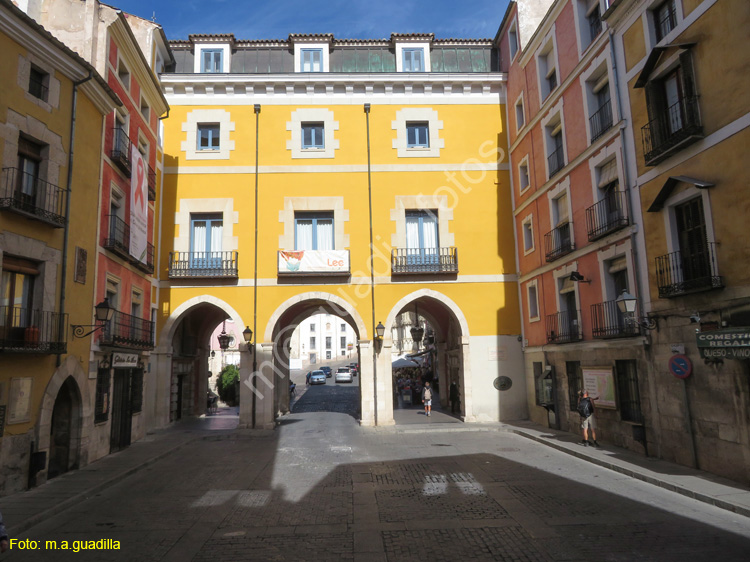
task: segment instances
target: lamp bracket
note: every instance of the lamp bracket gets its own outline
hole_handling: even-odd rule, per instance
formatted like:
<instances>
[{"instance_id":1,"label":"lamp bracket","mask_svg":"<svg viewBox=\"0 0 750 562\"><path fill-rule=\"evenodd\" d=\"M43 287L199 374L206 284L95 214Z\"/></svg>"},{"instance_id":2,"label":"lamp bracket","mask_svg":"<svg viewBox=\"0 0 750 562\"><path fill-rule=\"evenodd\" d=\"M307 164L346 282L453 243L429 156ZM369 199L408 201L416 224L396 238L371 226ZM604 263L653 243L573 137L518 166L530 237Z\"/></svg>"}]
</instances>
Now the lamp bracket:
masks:
<instances>
[{"instance_id":1,"label":"lamp bracket","mask_svg":"<svg viewBox=\"0 0 750 562\"><path fill-rule=\"evenodd\" d=\"M73 328L73 336L76 338L82 338L86 337L103 328L104 328L105 324L91 325L79 325L71 324L71 328ZM86 328L94 328L86 333L84 333Z\"/></svg>"}]
</instances>

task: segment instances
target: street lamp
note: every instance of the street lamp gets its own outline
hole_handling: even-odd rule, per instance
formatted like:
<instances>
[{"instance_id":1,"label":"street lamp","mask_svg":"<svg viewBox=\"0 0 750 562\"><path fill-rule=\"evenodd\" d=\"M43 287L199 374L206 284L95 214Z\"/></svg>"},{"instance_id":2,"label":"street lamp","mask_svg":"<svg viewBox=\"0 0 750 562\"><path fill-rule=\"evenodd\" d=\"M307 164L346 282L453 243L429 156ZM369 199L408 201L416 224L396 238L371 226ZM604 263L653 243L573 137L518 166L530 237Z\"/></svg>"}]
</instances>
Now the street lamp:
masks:
<instances>
[{"instance_id":1,"label":"street lamp","mask_svg":"<svg viewBox=\"0 0 750 562\"><path fill-rule=\"evenodd\" d=\"M384 336L385 330L385 325L384 327L380 321L376 327L376 333L377 339L382 340Z\"/></svg>"},{"instance_id":2,"label":"street lamp","mask_svg":"<svg viewBox=\"0 0 750 562\"><path fill-rule=\"evenodd\" d=\"M636 317L637 299L631 294L624 290L620 296L615 301L620 311L626 319L628 321L648 330L653 330L657 328L657 322L655 318L645 318L639 319Z\"/></svg>"},{"instance_id":3,"label":"street lamp","mask_svg":"<svg viewBox=\"0 0 750 562\"><path fill-rule=\"evenodd\" d=\"M419 320L418 307L415 301L415 326L410 329L411 334L413 342L415 342L417 347L417 351L419 350L419 346L423 338L424 334L424 329L421 325Z\"/></svg>"},{"instance_id":4,"label":"street lamp","mask_svg":"<svg viewBox=\"0 0 750 562\"><path fill-rule=\"evenodd\" d=\"M228 348L231 340L231 336L226 333L225 328L225 322L224 320L222 331L219 335L217 339L218 339L219 346L222 351L226 351Z\"/></svg>"},{"instance_id":5,"label":"street lamp","mask_svg":"<svg viewBox=\"0 0 750 562\"><path fill-rule=\"evenodd\" d=\"M95 306L95 317L97 324L93 325L72 325L74 337L81 338L85 337L102 328L112 319L115 310L109 306L108 296L104 300ZM94 328L85 334L85 328Z\"/></svg>"}]
</instances>

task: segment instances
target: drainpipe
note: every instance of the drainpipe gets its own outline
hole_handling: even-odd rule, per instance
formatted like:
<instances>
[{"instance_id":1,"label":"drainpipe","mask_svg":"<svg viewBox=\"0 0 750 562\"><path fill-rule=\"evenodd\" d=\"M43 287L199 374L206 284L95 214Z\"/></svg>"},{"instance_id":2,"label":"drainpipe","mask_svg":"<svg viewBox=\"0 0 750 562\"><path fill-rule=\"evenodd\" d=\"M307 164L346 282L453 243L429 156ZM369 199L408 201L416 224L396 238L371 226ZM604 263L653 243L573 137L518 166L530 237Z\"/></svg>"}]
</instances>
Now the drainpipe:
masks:
<instances>
[{"instance_id":1,"label":"drainpipe","mask_svg":"<svg viewBox=\"0 0 750 562\"><path fill-rule=\"evenodd\" d=\"M72 99L71 106L71 118L67 175L66 212L68 215L65 222L61 270L61 290L59 302L59 310L58 333L61 337L65 332L67 328L64 323L65 314L66 286L68 252L69 234L69 221L71 204L72 176L74 160L74 149L75 133L77 110L77 91L79 86L93 78L93 74L90 69L88 76L79 81L73 83ZM61 353L56 354L56 367L61 366Z\"/></svg>"},{"instance_id":2,"label":"drainpipe","mask_svg":"<svg viewBox=\"0 0 750 562\"><path fill-rule=\"evenodd\" d=\"M364 103L364 110L366 117L367 153L368 187L369 217L370 255L371 304L372 310L372 329L373 371L374 425L378 425L377 377L377 360L375 350L375 344L377 340L375 312L375 293L374 270L374 249L373 234L372 211L371 161L370 139L369 116L371 107L369 103Z\"/></svg>"},{"instance_id":3,"label":"drainpipe","mask_svg":"<svg viewBox=\"0 0 750 562\"><path fill-rule=\"evenodd\" d=\"M258 338L257 331L257 297L258 289L257 284L258 262L258 203L259 181L259 116L261 109L261 104L254 104L254 111L256 119L256 132L255 139L256 143L255 158L255 203L254 262L254 280L253 289L254 293L253 316L253 331L256 343ZM252 343L252 367L251 382L253 391L252 394L252 428L255 429L257 420L256 409L257 399L254 385L256 376L257 366L257 345Z\"/></svg>"},{"instance_id":4,"label":"drainpipe","mask_svg":"<svg viewBox=\"0 0 750 562\"><path fill-rule=\"evenodd\" d=\"M637 238L638 232L631 232L630 238L633 257L634 273L636 284L636 293L638 309L636 313L641 319L643 316L643 306L642 299L639 298L642 279L639 264ZM628 214L632 222L634 217L633 210L633 197L629 179L628 168L627 147L624 127L620 127L619 133L622 147L623 171L627 194L626 201L628 208ZM613 30L610 27L608 36L612 61L613 78L615 86L615 94L617 102L617 122L622 121L622 101L620 92L616 59L614 36ZM695 466L697 466L694 443L694 437L692 434L692 424L688 423L691 432L692 454ZM644 434L643 439L644 453L648 457L648 448L644 424ZM649 343L650 345L650 335L646 334Z\"/></svg>"}]
</instances>

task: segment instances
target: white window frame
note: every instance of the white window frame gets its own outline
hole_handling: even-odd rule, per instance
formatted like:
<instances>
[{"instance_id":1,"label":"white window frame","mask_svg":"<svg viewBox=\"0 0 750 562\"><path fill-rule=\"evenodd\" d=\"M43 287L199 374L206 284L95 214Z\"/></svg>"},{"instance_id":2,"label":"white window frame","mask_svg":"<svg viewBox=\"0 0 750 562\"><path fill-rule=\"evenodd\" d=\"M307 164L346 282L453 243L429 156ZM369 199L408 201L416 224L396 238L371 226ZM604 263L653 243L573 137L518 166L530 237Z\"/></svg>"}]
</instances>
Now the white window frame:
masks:
<instances>
[{"instance_id":1,"label":"white window frame","mask_svg":"<svg viewBox=\"0 0 750 562\"><path fill-rule=\"evenodd\" d=\"M590 27L588 19L589 15L593 12L596 5L599 5L600 18L607 8L602 4L601 0L573 0L575 30L579 57L590 48L595 41L592 41L590 37ZM605 21L601 19L602 30L595 40L600 37L606 32L607 26Z\"/></svg>"},{"instance_id":2,"label":"white window frame","mask_svg":"<svg viewBox=\"0 0 750 562\"><path fill-rule=\"evenodd\" d=\"M539 303L538 283L538 279L533 279L526 284L527 310L527 318L529 323L539 322L541 319L541 315ZM534 289L534 302L536 309L536 315L532 317L532 306L531 308L532 299L531 290Z\"/></svg>"},{"instance_id":3,"label":"white window frame","mask_svg":"<svg viewBox=\"0 0 750 562\"><path fill-rule=\"evenodd\" d=\"M519 194L523 194L530 188L531 184L531 178L529 168L529 157L527 153L518 165L518 176ZM524 187L522 179L522 170L524 167L526 170L526 175L527 183Z\"/></svg>"},{"instance_id":4,"label":"white window frame","mask_svg":"<svg viewBox=\"0 0 750 562\"><path fill-rule=\"evenodd\" d=\"M346 224L349 220L349 210L344 207L344 197L284 197L284 210L279 211L279 222L284 224L284 232L279 237L279 249L293 251L295 247L296 225L296 212L324 212L333 213L334 236L334 249L339 250L348 249L350 244L349 235L344 232Z\"/></svg>"},{"instance_id":5,"label":"white window frame","mask_svg":"<svg viewBox=\"0 0 750 562\"><path fill-rule=\"evenodd\" d=\"M520 50L520 43L518 29L518 23L515 17L508 31L509 53L510 57L509 62L512 63Z\"/></svg>"},{"instance_id":6,"label":"white window frame","mask_svg":"<svg viewBox=\"0 0 750 562\"><path fill-rule=\"evenodd\" d=\"M570 276L574 271L578 271L578 265L577 261L569 263L558 269L553 271L553 275L555 286L556 312L564 312L561 308L561 295L560 291L561 285L560 281L570 277ZM577 315L577 319L579 330L582 330L581 321L581 317L583 312L581 309L579 288L581 283L573 282Z\"/></svg>"},{"instance_id":7,"label":"white window frame","mask_svg":"<svg viewBox=\"0 0 750 562\"><path fill-rule=\"evenodd\" d=\"M679 235L677 228L675 213L674 209L677 205L698 197L702 198L703 209L706 225L706 240L707 244L715 244L716 242L710 198L710 189L699 189L693 185L689 185L685 190L672 196L665 201L663 209L665 224L665 230L667 241L667 253L671 253L681 251L679 244Z\"/></svg>"},{"instance_id":8,"label":"white window frame","mask_svg":"<svg viewBox=\"0 0 750 562\"><path fill-rule=\"evenodd\" d=\"M396 53L396 72L406 72L403 67L403 49L423 49L423 64L424 68L423 72L431 72L430 42L405 42L397 41L395 47Z\"/></svg>"},{"instance_id":9,"label":"white window frame","mask_svg":"<svg viewBox=\"0 0 750 562\"><path fill-rule=\"evenodd\" d=\"M591 175L592 197L593 202L596 203L602 200L602 191L600 187L601 170L613 160L616 160L618 184L620 191L625 191L627 186L624 183L623 178L625 177L622 159L621 141L619 137L614 141L592 156L588 161ZM625 214L627 214L627 209L625 209Z\"/></svg>"},{"instance_id":10,"label":"white window frame","mask_svg":"<svg viewBox=\"0 0 750 562\"><path fill-rule=\"evenodd\" d=\"M546 175L547 180L551 179L549 165L550 147L553 142L553 137L552 133L557 129L559 123L562 137L563 155L564 164L563 168L569 164L568 154L565 131L565 127L563 107L563 98L561 97L555 106L550 109L547 115L541 122L543 132L544 146L544 159Z\"/></svg>"},{"instance_id":11,"label":"white window frame","mask_svg":"<svg viewBox=\"0 0 750 562\"><path fill-rule=\"evenodd\" d=\"M605 249L597 252L597 257L601 282L601 294L602 302L606 302L614 300L619 296L615 292L612 282L612 278L608 271L610 262L621 257L625 258L628 280L628 285L631 293L636 294L635 275L633 267L632 245L629 239L620 244L612 245Z\"/></svg>"},{"instance_id":12,"label":"white window frame","mask_svg":"<svg viewBox=\"0 0 750 562\"><path fill-rule=\"evenodd\" d=\"M549 213L551 231L559 226L559 211L555 217L555 211L558 205L557 200L565 194L567 197L567 205L568 221L570 233L570 241L573 248L575 247L574 224L572 210L572 205L570 189L570 178L569 176L547 192Z\"/></svg>"},{"instance_id":13,"label":"white window frame","mask_svg":"<svg viewBox=\"0 0 750 562\"><path fill-rule=\"evenodd\" d=\"M231 151L235 151L235 141L230 139L230 133L235 131L235 124L231 119L231 112L221 109L196 109L186 114L186 121L182 123L182 131L186 134L186 138L181 143L181 149L185 154L185 160L224 160L229 159ZM218 122L220 129L220 145L218 150L198 150L198 124L212 124Z\"/></svg>"},{"instance_id":14,"label":"white window frame","mask_svg":"<svg viewBox=\"0 0 750 562\"><path fill-rule=\"evenodd\" d=\"M514 107L515 107L516 129L517 134L522 130L526 123L525 117L524 94L525 93L521 92L516 101Z\"/></svg>"},{"instance_id":15,"label":"white window frame","mask_svg":"<svg viewBox=\"0 0 750 562\"><path fill-rule=\"evenodd\" d=\"M555 25L553 25L549 33L542 43L542 45L537 51L535 56L538 78L540 107L561 85L561 78L559 68L559 62L557 56L557 49L555 31ZM548 79L554 69L556 76L556 84L555 88L550 88ZM553 65L549 64L552 59Z\"/></svg>"},{"instance_id":16,"label":"white window frame","mask_svg":"<svg viewBox=\"0 0 750 562\"><path fill-rule=\"evenodd\" d=\"M430 196L423 195L411 196L395 196L395 208L390 209L390 219L396 223L395 233L391 235L391 247L396 248L406 248L406 212L410 210L437 210L438 226L438 239L441 247L445 248L455 246L454 234L449 231L450 224L453 220L453 208L449 207L448 195L443 195L434 194Z\"/></svg>"},{"instance_id":17,"label":"white window frame","mask_svg":"<svg viewBox=\"0 0 750 562\"><path fill-rule=\"evenodd\" d=\"M174 240L174 250L180 252L191 252L192 220L193 215L210 214L222 215L222 251L236 251L238 247L238 237L234 235L234 229L238 222L239 213L233 209L234 200L230 198L194 198L189 199L179 199L178 204L178 210L175 214L175 225L179 234Z\"/></svg>"},{"instance_id":18,"label":"white window frame","mask_svg":"<svg viewBox=\"0 0 750 562\"><path fill-rule=\"evenodd\" d=\"M339 129L339 122L335 120L333 111L325 108L301 108L291 112L290 120L286 122L286 130L291 133L285 147L291 152L292 159L317 158L325 159L335 157L335 151L339 149L339 140L335 138L335 134ZM322 123L324 130L324 148L302 148L302 123Z\"/></svg>"},{"instance_id":19,"label":"white window frame","mask_svg":"<svg viewBox=\"0 0 750 562\"><path fill-rule=\"evenodd\" d=\"M131 88L132 82L132 74L124 62L121 57L118 57L116 72L118 80L125 90L129 93ZM124 72L127 76L127 85L123 80L122 74Z\"/></svg>"},{"instance_id":20,"label":"white window frame","mask_svg":"<svg viewBox=\"0 0 750 562\"><path fill-rule=\"evenodd\" d=\"M619 108L616 104L616 96L613 89L615 86L612 81L613 71L611 67L611 61L606 50L592 60L586 71L583 71L579 77L580 84L583 94L583 103L584 115L586 122L586 133L587 145L590 145L592 141L590 118L598 109L597 102L597 94L600 87L605 88L609 88L611 113L614 127L616 123L616 117L619 113ZM605 78L607 82L604 86L601 85Z\"/></svg>"},{"instance_id":21,"label":"white window frame","mask_svg":"<svg viewBox=\"0 0 750 562\"><path fill-rule=\"evenodd\" d=\"M440 132L443 128L443 121L439 120L437 111L431 108L404 108L396 112L396 119L391 122L392 129L396 131L396 138L392 140L392 148L396 149L399 158L428 157L440 157L440 151L445 145L444 139L440 138ZM420 147L408 148L407 124L412 122L424 122L428 123L429 141L429 147Z\"/></svg>"},{"instance_id":22,"label":"white window frame","mask_svg":"<svg viewBox=\"0 0 750 562\"><path fill-rule=\"evenodd\" d=\"M194 74L202 74L201 63L202 65L202 51L207 50L214 51L218 50L222 51L222 73L230 73L230 63L231 49L229 43L200 43L195 44L194 53Z\"/></svg>"},{"instance_id":23,"label":"white window frame","mask_svg":"<svg viewBox=\"0 0 750 562\"><path fill-rule=\"evenodd\" d=\"M313 50L320 49L322 52L321 67L321 71L309 71L314 74L320 72L329 72L330 50L329 44L325 42L321 43L315 42L298 42L294 44L294 68L296 73L302 73L302 50Z\"/></svg>"},{"instance_id":24,"label":"white window frame","mask_svg":"<svg viewBox=\"0 0 750 562\"><path fill-rule=\"evenodd\" d=\"M521 221L521 236L523 240L524 257L535 251L535 241L533 219L533 215L529 214ZM527 245L527 232L528 230L530 241L530 245Z\"/></svg>"},{"instance_id":25,"label":"white window frame","mask_svg":"<svg viewBox=\"0 0 750 562\"><path fill-rule=\"evenodd\" d=\"M301 136L302 150L315 150L320 151L325 150L325 124L320 122L303 122L301 125ZM321 135L314 134L313 144L309 146L305 145L305 128L310 128L314 130L319 129L321 130ZM320 136L320 139L316 138Z\"/></svg>"}]
</instances>

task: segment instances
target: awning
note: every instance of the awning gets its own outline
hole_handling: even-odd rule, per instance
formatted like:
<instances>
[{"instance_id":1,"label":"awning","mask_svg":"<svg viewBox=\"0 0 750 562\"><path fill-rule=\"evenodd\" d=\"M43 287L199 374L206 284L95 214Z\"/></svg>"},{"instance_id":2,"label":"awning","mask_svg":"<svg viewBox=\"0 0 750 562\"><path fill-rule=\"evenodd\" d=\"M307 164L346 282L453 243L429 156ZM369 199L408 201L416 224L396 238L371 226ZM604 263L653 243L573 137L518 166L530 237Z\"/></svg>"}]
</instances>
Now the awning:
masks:
<instances>
[{"instance_id":1,"label":"awning","mask_svg":"<svg viewBox=\"0 0 750 562\"><path fill-rule=\"evenodd\" d=\"M654 47L650 53L638 78L634 85L635 88L644 88L651 74L655 68L662 54L667 50L672 48L689 49L696 45L695 41L687 43L670 44Z\"/></svg>"},{"instance_id":2,"label":"awning","mask_svg":"<svg viewBox=\"0 0 750 562\"><path fill-rule=\"evenodd\" d=\"M681 182L691 184L700 189L705 189L713 187L715 184L685 176L670 176L665 183L648 209L647 212L659 212L663 207L664 203L669 197L677 184Z\"/></svg>"}]
</instances>

